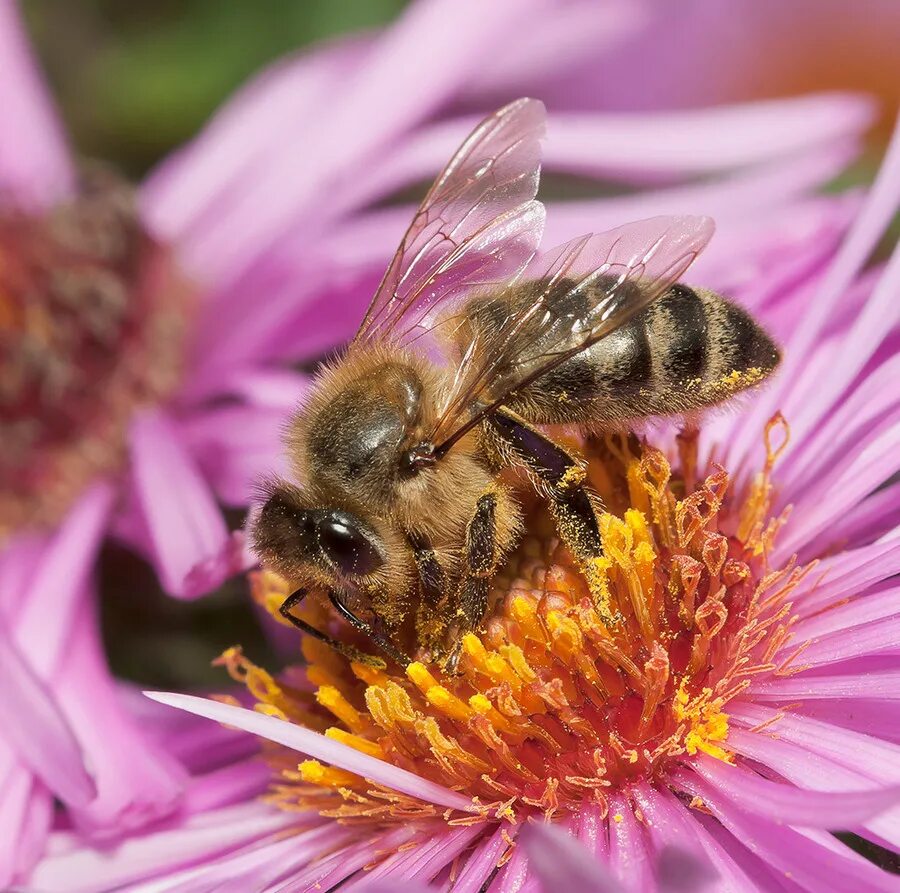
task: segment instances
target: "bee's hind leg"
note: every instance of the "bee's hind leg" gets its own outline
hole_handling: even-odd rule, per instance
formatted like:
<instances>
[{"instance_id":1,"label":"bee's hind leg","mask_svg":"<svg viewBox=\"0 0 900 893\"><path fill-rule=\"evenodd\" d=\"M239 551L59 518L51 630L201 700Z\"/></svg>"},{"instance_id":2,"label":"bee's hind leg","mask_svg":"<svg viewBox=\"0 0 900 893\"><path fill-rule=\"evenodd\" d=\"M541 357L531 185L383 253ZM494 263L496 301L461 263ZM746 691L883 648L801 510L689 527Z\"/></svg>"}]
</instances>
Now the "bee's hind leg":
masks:
<instances>
[{"instance_id":1,"label":"bee's hind leg","mask_svg":"<svg viewBox=\"0 0 900 893\"><path fill-rule=\"evenodd\" d=\"M581 567L601 611L611 621L610 611L601 601L607 596L601 592L597 562L603 555L602 541L594 505L585 487L586 475L584 468L575 457L551 439L522 420L504 411L499 411L488 418L485 427L498 442L498 453L506 459L521 462L541 484L549 499L549 507L557 526L560 537Z\"/></svg>"}]
</instances>

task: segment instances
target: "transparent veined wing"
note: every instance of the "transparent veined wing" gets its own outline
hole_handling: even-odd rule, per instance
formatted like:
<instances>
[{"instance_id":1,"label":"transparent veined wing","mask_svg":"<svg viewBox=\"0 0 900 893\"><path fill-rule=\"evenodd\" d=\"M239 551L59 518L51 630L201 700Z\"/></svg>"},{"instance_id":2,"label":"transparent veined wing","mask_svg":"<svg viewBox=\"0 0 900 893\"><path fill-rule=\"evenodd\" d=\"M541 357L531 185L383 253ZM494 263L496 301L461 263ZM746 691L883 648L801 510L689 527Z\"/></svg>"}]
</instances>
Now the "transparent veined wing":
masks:
<instances>
[{"instance_id":1,"label":"transparent veined wing","mask_svg":"<svg viewBox=\"0 0 900 893\"><path fill-rule=\"evenodd\" d=\"M479 420L555 367L589 347L631 319L680 279L711 237L715 226L709 217L666 216L634 222L603 233L586 235L533 257L513 285L528 295L507 318L488 326L473 325L461 315L443 320L441 325L460 326L472 335L462 350L453 384L445 397L431 440L443 453ZM462 312L471 313L471 305Z\"/></svg>"},{"instance_id":2,"label":"transparent veined wing","mask_svg":"<svg viewBox=\"0 0 900 893\"><path fill-rule=\"evenodd\" d=\"M390 264L355 337L354 343L385 339L403 343L419 335L438 308L448 306L475 288L498 287L519 275L534 256L543 230L544 208L535 198L540 176L540 142L546 129L544 104L532 99L519 99L487 118L472 132L430 188Z\"/></svg>"}]
</instances>

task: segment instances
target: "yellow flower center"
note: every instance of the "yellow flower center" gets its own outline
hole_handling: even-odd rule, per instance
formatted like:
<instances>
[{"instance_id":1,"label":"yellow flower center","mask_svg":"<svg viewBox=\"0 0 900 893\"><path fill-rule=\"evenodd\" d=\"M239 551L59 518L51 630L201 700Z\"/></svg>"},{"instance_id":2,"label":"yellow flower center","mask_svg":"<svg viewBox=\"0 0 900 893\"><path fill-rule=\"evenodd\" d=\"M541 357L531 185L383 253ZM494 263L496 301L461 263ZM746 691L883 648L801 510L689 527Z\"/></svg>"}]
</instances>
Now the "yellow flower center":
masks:
<instances>
[{"instance_id":1,"label":"yellow flower center","mask_svg":"<svg viewBox=\"0 0 900 893\"><path fill-rule=\"evenodd\" d=\"M606 806L607 793L637 780L658 778L672 762L702 752L729 762L727 703L747 686L752 675L777 669L772 658L789 635L789 594L806 569L768 567L766 557L783 518L770 518L770 473L777 454L770 435L784 423L777 417L766 430L767 461L755 479L732 489L726 471L713 465L698 477L696 436L680 436L674 470L663 452L622 435L584 442L587 478L608 509L599 519L605 554L586 569L578 568L557 538L548 515L536 504L530 511L527 535L494 585L493 606L482 630L465 635L455 674L423 661L384 670L349 662L318 641L306 638L302 643L306 664L275 679L232 648L221 661L251 689L260 709L321 731L325 735L470 796L479 809L477 818L517 820L525 812L577 813L586 800ZM313 809L347 820L381 822L431 814L437 809L312 759L299 763L291 752L273 745L267 753L276 775L270 799L286 809ZM254 596L275 615L288 591L284 582L268 572L253 575ZM339 629L322 606L309 604L305 619ZM472 817L446 815L448 821L469 822Z\"/></svg>"}]
</instances>

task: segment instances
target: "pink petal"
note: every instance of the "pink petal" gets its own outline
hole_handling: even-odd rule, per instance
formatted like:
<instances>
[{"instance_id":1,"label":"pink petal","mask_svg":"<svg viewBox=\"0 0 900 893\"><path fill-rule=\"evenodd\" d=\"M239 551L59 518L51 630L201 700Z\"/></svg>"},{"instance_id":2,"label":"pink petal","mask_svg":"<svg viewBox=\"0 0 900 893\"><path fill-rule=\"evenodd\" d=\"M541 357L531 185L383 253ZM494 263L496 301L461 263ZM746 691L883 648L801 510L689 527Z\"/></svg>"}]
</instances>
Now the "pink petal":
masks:
<instances>
[{"instance_id":1,"label":"pink petal","mask_svg":"<svg viewBox=\"0 0 900 893\"><path fill-rule=\"evenodd\" d=\"M764 705L736 702L729 708L729 714L736 723L750 727L769 722L777 718L777 722L767 728L768 732L776 734L780 741L795 744L814 754L819 754L836 761L851 769L858 770L862 769L865 775L884 786L900 784L900 747L878 739L870 734L862 734L789 711L785 712ZM794 779L799 784L805 784L802 780Z\"/></svg>"},{"instance_id":2,"label":"pink petal","mask_svg":"<svg viewBox=\"0 0 900 893\"><path fill-rule=\"evenodd\" d=\"M699 781L695 775L682 769L674 774L673 779L691 794L701 797L717 818L747 847L779 871L786 872L802 886L823 893L844 893L849 890L895 890L896 886L893 878L847 848L840 853L817 843L787 826L768 822L743 811L739 805L711 785Z\"/></svg>"},{"instance_id":3,"label":"pink petal","mask_svg":"<svg viewBox=\"0 0 900 893\"><path fill-rule=\"evenodd\" d=\"M270 886L265 893L309 893L313 891L334 889L365 866L378 861L387 853L391 852L408 843L416 835L416 828L406 825L383 833L370 836L357 843L338 850L333 855L312 864L305 870L291 876L289 880L277 886Z\"/></svg>"},{"instance_id":4,"label":"pink petal","mask_svg":"<svg viewBox=\"0 0 900 893\"><path fill-rule=\"evenodd\" d=\"M3 61L3 71L0 80L0 106L3 110L4 125L0 134L0 198L11 201L27 211L39 211L69 196L74 190L74 172L62 128L44 82L38 71L14 2L8 0L0 4L0 57Z\"/></svg>"},{"instance_id":5,"label":"pink petal","mask_svg":"<svg viewBox=\"0 0 900 893\"><path fill-rule=\"evenodd\" d=\"M71 806L83 806L95 797L97 790L94 781L85 769L82 751L53 694L37 675L0 625L0 678L4 679L0 691L0 721L5 741L16 750L18 757L64 801Z\"/></svg>"},{"instance_id":6,"label":"pink petal","mask_svg":"<svg viewBox=\"0 0 900 893\"><path fill-rule=\"evenodd\" d=\"M896 616L900 611L900 587L881 588L886 584L881 584L876 591L863 592L844 603L840 603L824 611L818 610L806 611L802 602L798 605L797 616L801 619L793 626L792 641L787 647L792 648L807 640L818 639L822 637L842 634L844 630L851 630L855 627ZM806 663L806 655L800 662Z\"/></svg>"},{"instance_id":7,"label":"pink petal","mask_svg":"<svg viewBox=\"0 0 900 893\"><path fill-rule=\"evenodd\" d=\"M88 609L73 624L67 644L67 652L54 682L61 706L86 755L86 761L93 773L97 788L97 797L88 804L72 808L71 813L76 824L84 833L99 837L117 836L171 814L181 801L186 781L186 772L166 751L156 747L124 711L107 668L93 611Z\"/></svg>"},{"instance_id":8,"label":"pink petal","mask_svg":"<svg viewBox=\"0 0 900 893\"><path fill-rule=\"evenodd\" d=\"M99 483L91 487L72 508L31 572L30 586L20 595L15 622L15 639L20 648L28 653L29 661L41 678L49 676L56 666L67 642L74 619L82 610L85 587L93 568L111 513L115 492L109 484Z\"/></svg>"},{"instance_id":9,"label":"pink petal","mask_svg":"<svg viewBox=\"0 0 900 893\"><path fill-rule=\"evenodd\" d=\"M849 289L878 239L895 212L900 195L900 127L895 133L867 202L821 284L816 300L811 302L802 324L797 326L793 336L784 346L785 359L781 373L781 381L785 382L785 391L796 392L790 386L803 376L803 370L822 330L826 325L842 295ZM743 424L751 430L760 428L778 406L785 404L784 394L780 388L766 392L746 417ZM794 436L801 436L809 430L812 419L806 418L803 427L796 430ZM735 454L732 461L739 461L743 456Z\"/></svg>"},{"instance_id":10,"label":"pink petal","mask_svg":"<svg viewBox=\"0 0 900 893\"><path fill-rule=\"evenodd\" d=\"M900 704L856 699L850 701L843 699L829 700L823 699L798 705L793 713L814 720L818 720L830 727L837 726L853 732L873 736L892 744L900 744Z\"/></svg>"},{"instance_id":11,"label":"pink petal","mask_svg":"<svg viewBox=\"0 0 900 893\"><path fill-rule=\"evenodd\" d=\"M52 797L44 786L34 777L29 769L17 762L14 754L6 761L9 767L4 769L0 786L0 885L6 890L19 873L24 854L31 852L36 848L42 849L46 841L46 829L38 829L36 834L29 835L26 823L34 801L41 798L51 801Z\"/></svg>"},{"instance_id":12,"label":"pink petal","mask_svg":"<svg viewBox=\"0 0 900 893\"><path fill-rule=\"evenodd\" d=\"M244 730L362 776L386 787L435 804L468 812L475 810L470 800L442 786L426 780L412 773L365 754L310 730L279 719L242 708L197 697L173 693L144 692L152 699Z\"/></svg>"},{"instance_id":13,"label":"pink petal","mask_svg":"<svg viewBox=\"0 0 900 893\"><path fill-rule=\"evenodd\" d=\"M609 811L608 822L610 842L610 859L611 867L622 882L639 890L652 889L652 869L642 830L627 799L618 793L609 798Z\"/></svg>"},{"instance_id":14,"label":"pink petal","mask_svg":"<svg viewBox=\"0 0 900 893\"><path fill-rule=\"evenodd\" d=\"M593 176L630 178L645 181L653 178L704 174L796 156L821 145L832 145L862 134L873 118L874 107L868 97L848 94L820 94L710 108L621 114L605 112L579 113L557 112L551 116L543 157L543 170L575 172ZM405 186L428 180L441 168L465 135L478 123L476 117L438 122L418 130L356 182L358 206L389 195ZM773 137L763 141L749 137L765 129Z\"/></svg>"},{"instance_id":15,"label":"pink petal","mask_svg":"<svg viewBox=\"0 0 900 893\"><path fill-rule=\"evenodd\" d=\"M56 846L36 867L30 880L33 889L49 893L95 893L99 890L113 890L135 881L208 859L254 840L282 831L297 822L296 816L253 802L169 823L158 830L126 839L114 846L95 849L83 846L76 836L60 831L55 837Z\"/></svg>"},{"instance_id":16,"label":"pink petal","mask_svg":"<svg viewBox=\"0 0 900 893\"><path fill-rule=\"evenodd\" d=\"M479 827L449 828L437 826L415 845L389 855L366 873L348 881L341 889L349 891L369 891L373 882L385 883L393 877L393 884L403 883L404 887L410 880L428 882L432 880L480 835L483 829Z\"/></svg>"},{"instance_id":17,"label":"pink petal","mask_svg":"<svg viewBox=\"0 0 900 893\"><path fill-rule=\"evenodd\" d=\"M179 597L192 597L202 594L203 590L197 583L212 587L239 570L241 565L221 514L206 484L180 438L173 422L160 411L145 411L134 419L131 432L132 464L135 491L146 523L150 547L165 589ZM191 572L202 562L211 563L199 580L190 578Z\"/></svg>"},{"instance_id":18,"label":"pink petal","mask_svg":"<svg viewBox=\"0 0 900 893\"><path fill-rule=\"evenodd\" d=\"M900 356L894 356L865 377L864 384L842 398L839 404L833 408L808 437L800 441L799 445L779 466L778 474L782 483L779 495L780 505L796 501L807 487L815 486L819 478L834 475L835 467L847 453L888 425L897 423L900 410L900 397L891 386L900 376ZM841 351L849 348L843 340Z\"/></svg>"},{"instance_id":19,"label":"pink petal","mask_svg":"<svg viewBox=\"0 0 900 893\"><path fill-rule=\"evenodd\" d=\"M244 893L250 890L262 890L301 869L320 856L322 852L329 852L341 844L351 834L329 821L310 830L297 834L294 828L285 840L274 834L269 839L185 871L174 877L170 876L161 881L161 888L151 882L146 893L162 893L162 890L183 893ZM142 886L135 890L129 889L129 893L142 893Z\"/></svg>"},{"instance_id":20,"label":"pink petal","mask_svg":"<svg viewBox=\"0 0 900 893\"><path fill-rule=\"evenodd\" d=\"M35 781L32 785L31 794L28 799L24 815L18 827L19 835L16 844L16 858L15 873L20 879L29 877L34 867L43 855L54 818L55 800L53 795L46 787ZM14 838L14 834L9 835Z\"/></svg>"},{"instance_id":21,"label":"pink petal","mask_svg":"<svg viewBox=\"0 0 900 893\"><path fill-rule=\"evenodd\" d=\"M869 542L889 532L895 532L900 526L900 490L896 484L884 488L869 496L847 512L830 527L828 531L810 544L810 548L819 552L832 551L828 547L840 542L845 547Z\"/></svg>"},{"instance_id":22,"label":"pink petal","mask_svg":"<svg viewBox=\"0 0 900 893\"><path fill-rule=\"evenodd\" d=\"M341 103L332 102L316 116L316 127L309 127L307 121L298 121L299 139L283 142L287 149L258 169L250 190L236 197L216 228L208 227L201 249L210 263L216 263L220 280L232 280L302 217L305 232L314 233L321 225L321 202L349 171L353 171L445 101L469 74L471 67L535 1L498 0L477 10L462 8L451 0L437 0L427 4L415 4L371 47L364 60L340 85ZM433 50L428 36L441 33L442 65L431 65ZM418 72L417 89L397 92L396 87L412 69ZM296 148L302 143L306 176L296 177ZM255 221L251 230L244 225L247 219Z\"/></svg>"},{"instance_id":23,"label":"pink petal","mask_svg":"<svg viewBox=\"0 0 900 893\"><path fill-rule=\"evenodd\" d=\"M291 145L301 136L307 121L315 118L338 82L366 58L366 41L354 38L332 43L309 53L274 64L241 88L217 113L197 138L169 157L149 176L140 193L144 220L161 236L184 247L188 267L209 278L202 257L195 257L195 242L218 217L229 213L228 205L255 181L254 171L271 162L281 147Z\"/></svg>"},{"instance_id":24,"label":"pink petal","mask_svg":"<svg viewBox=\"0 0 900 893\"><path fill-rule=\"evenodd\" d=\"M755 700L789 702L796 699L844 697L881 698L888 700L900 700L900 670L885 670L869 673L864 679L854 675L827 675L815 676L808 674L771 679L752 683L748 691Z\"/></svg>"},{"instance_id":25,"label":"pink petal","mask_svg":"<svg viewBox=\"0 0 900 893\"><path fill-rule=\"evenodd\" d=\"M822 559L806 584L811 588L798 596L797 603L804 614L812 613L846 597L847 593L864 592L868 587L900 572L900 543L888 542L871 544Z\"/></svg>"},{"instance_id":26,"label":"pink petal","mask_svg":"<svg viewBox=\"0 0 900 893\"><path fill-rule=\"evenodd\" d=\"M696 890L707 889L723 893L729 891L753 893L757 888L753 881L697 819L696 813L677 800L667 788L662 790L643 784L633 789L636 804L643 814L648 832L656 849L661 853L668 847L677 847L693 859L693 867L687 871L689 876L669 877L670 867L657 865L661 891L692 893ZM691 886L685 886L679 881L687 881Z\"/></svg>"},{"instance_id":27,"label":"pink petal","mask_svg":"<svg viewBox=\"0 0 900 893\"><path fill-rule=\"evenodd\" d=\"M569 834L555 825L532 821L523 828L518 839L528 854L529 868L538 878L544 893L564 889L570 893L620 893L624 888L608 869Z\"/></svg>"},{"instance_id":28,"label":"pink petal","mask_svg":"<svg viewBox=\"0 0 900 893\"><path fill-rule=\"evenodd\" d=\"M859 763L850 769L838 759L816 750L814 746L801 745L787 741L773 739L762 733L751 733L736 727L729 731L728 746L737 753L771 768L784 778L803 787L826 791L857 791L870 784L887 784L887 775L896 773L895 767ZM900 844L900 810L892 809L886 813L868 820L864 827L895 846Z\"/></svg>"},{"instance_id":29,"label":"pink petal","mask_svg":"<svg viewBox=\"0 0 900 893\"><path fill-rule=\"evenodd\" d=\"M835 663L861 655L874 654L886 652L896 652L900 643L900 618L896 602L896 593L892 593L894 600L894 606L891 612L893 616L862 623L857 626L843 628L839 634L814 639L796 658L798 664L804 667L820 667ZM798 646L805 643L801 637L793 642ZM782 650L782 654L787 653L791 648Z\"/></svg>"},{"instance_id":30,"label":"pink petal","mask_svg":"<svg viewBox=\"0 0 900 893\"><path fill-rule=\"evenodd\" d=\"M836 830L856 826L900 803L900 786L853 791L825 792L803 789L766 780L760 776L738 767L734 767L702 754L692 767L718 789L749 811L779 823Z\"/></svg>"},{"instance_id":31,"label":"pink petal","mask_svg":"<svg viewBox=\"0 0 900 893\"><path fill-rule=\"evenodd\" d=\"M469 858L457 877L453 889L453 893L479 893L496 868L500 858L509 845L502 832L506 829L501 826L495 830L493 834L477 847ZM516 829L509 829L508 835L514 837Z\"/></svg>"}]
</instances>

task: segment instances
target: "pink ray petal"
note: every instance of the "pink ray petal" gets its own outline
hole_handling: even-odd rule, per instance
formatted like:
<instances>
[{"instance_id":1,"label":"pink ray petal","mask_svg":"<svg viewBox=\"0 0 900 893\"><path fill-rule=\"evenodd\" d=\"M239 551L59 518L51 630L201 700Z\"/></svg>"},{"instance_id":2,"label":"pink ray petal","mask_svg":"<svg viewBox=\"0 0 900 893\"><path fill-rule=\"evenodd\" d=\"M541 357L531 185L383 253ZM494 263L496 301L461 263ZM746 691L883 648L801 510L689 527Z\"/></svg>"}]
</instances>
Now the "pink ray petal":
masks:
<instances>
[{"instance_id":1,"label":"pink ray petal","mask_svg":"<svg viewBox=\"0 0 900 893\"><path fill-rule=\"evenodd\" d=\"M214 857L255 840L280 832L296 823L298 819L289 813L273 810L258 802L252 802L171 822L152 832L123 839L117 846L102 849L84 847L70 832L56 832L55 842L47 856L37 865L30 880L33 889L48 893L94 893L98 890L115 890L134 882Z\"/></svg>"},{"instance_id":2,"label":"pink ray petal","mask_svg":"<svg viewBox=\"0 0 900 893\"><path fill-rule=\"evenodd\" d=\"M0 134L0 199L13 202L27 211L40 211L53 203L69 196L74 190L74 172L63 130L48 92L36 65L14 2L7 0L0 5L0 59L4 60L0 82L0 106L3 110L4 125Z\"/></svg>"},{"instance_id":3,"label":"pink ray petal","mask_svg":"<svg viewBox=\"0 0 900 893\"><path fill-rule=\"evenodd\" d=\"M642 783L633 790L635 801L645 818L649 835L658 851L662 853L665 847L677 847L687 852L695 861L686 878L683 873L672 871L676 866L657 865L661 889L673 892L693 893L697 890L708 890L723 893L730 891L750 892L757 889L755 883L713 836L709 835L692 810L676 799L669 790L661 790Z\"/></svg>"},{"instance_id":4,"label":"pink ray petal","mask_svg":"<svg viewBox=\"0 0 900 893\"><path fill-rule=\"evenodd\" d=\"M519 834L519 841L528 854L529 868L538 878L545 893L555 890L565 889L569 893L619 893L625 889L616 877L569 833L554 825L534 821L527 824Z\"/></svg>"},{"instance_id":5,"label":"pink ray petal","mask_svg":"<svg viewBox=\"0 0 900 893\"><path fill-rule=\"evenodd\" d=\"M729 745L735 752L771 768L784 778L802 787L826 791L857 791L870 784L885 784L885 773L895 772L894 768L861 764L849 768L838 759L806 747L786 741L772 739L763 733L751 733L736 727L729 732ZM867 821L863 827L896 846L900 843L900 810L894 808Z\"/></svg>"},{"instance_id":6,"label":"pink ray petal","mask_svg":"<svg viewBox=\"0 0 900 893\"><path fill-rule=\"evenodd\" d=\"M893 594L895 601L891 616L863 623L856 626L844 628L839 634L814 639L797 657L797 663L805 667L822 667L855 657L861 654L871 654L896 652L900 643L900 615L896 606L896 594ZM805 644L802 638L798 637L793 644L798 645Z\"/></svg>"},{"instance_id":7,"label":"pink ray petal","mask_svg":"<svg viewBox=\"0 0 900 893\"><path fill-rule=\"evenodd\" d=\"M876 697L891 700L900 699L900 670L885 670L878 672L873 672L862 678L852 675L828 675L814 676L807 674L776 679L768 679L752 683L749 690L755 700L770 701L774 700L788 702L796 699L844 697Z\"/></svg>"},{"instance_id":8,"label":"pink ray petal","mask_svg":"<svg viewBox=\"0 0 900 893\"><path fill-rule=\"evenodd\" d=\"M283 883L268 887L265 893L307 893L313 891L334 889L343 881L368 865L379 860L385 853L389 853L408 843L416 834L416 828L408 826L403 826L386 832L368 837L354 844L341 848L326 858L312 864L304 871L299 872Z\"/></svg>"},{"instance_id":9,"label":"pink ray petal","mask_svg":"<svg viewBox=\"0 0 900 893\"><path fill-rule=\"evenodd\" d=\"M124 711L105 662L94 612L87 609L76 621L71 629L66 654L55 680L55 687L67 719L85 752L97 785L97 797L88 803L71 808L74 823L86 834L98 838L118 836L172 814L181 801L186 781L184 769L167 753L154 745Z\"/></svg>"},{"instance_id":10,"label":"pink ray petal","mask_svg":"<svg viewBox=\"0 0 900 893\"><path fill-rule=\"evenodd\" d=\"M622 114L606 112L578 113L557 112L552 116L543 155L543 170L559 170L597 176L648 179L704 174L763 163L800 154L822 145L832 145L862 134L873 118L874 107L867 96L835 93L804 96L699 109ZM478 123L476 117L441 121L418 130L356 182L360 202L372 202L410 184L424 181L436 173L466 134ZM748 139L748 134L757 135L763 128L772 130L772 140Z\"/></svg>"},{"instance_id":11,"label":"pink ray petal","mask_svg":"<svg viewBox=\"0 0 900 893\"><path fill-rule=\"evenodd\" d=\"M786 872L801 885L821 893L844 893L849 890L865 889L875 891L888 891L897 889L892 877L847 848L845 854L816 843L788 826L767 821L749 814L711 785L700 781L696 775L682 769L674 774L673 779L691 794L701 797L717 818L747 847L779 871Z\"/></svg>"},{"instance_id":12,"label":"pink ray petal","mask_svg":"<svg viewBox=\"0 0 900 893\"><path fill-rule=\"evenodd\" d=\"M627 799L619 793L609 797L609 809L608 822L610 845L610 865L621 882L639 890L652 890L652 868L642 830Z\"/></svg>"},{"instance_id":13,"label":"pink ray petal","mask_svg":"<svg viewBox=\"0 0 900 893\"><path fill-rule=\"evenodd\" d=\"M777 735L780 741L795 744L813 754L820 754L855 770L862 768L867 774L876 769L869 777L886 786L900 784L900 746L878 739L871 734L862 734L789 711L780 711L764 705L736 701L729 710L730 716L739 724L750 727L778 719L767 730Z\"/></svg>"},{"instance_id":14,"label":"pink ray petal","mask_svg":"<svg viewBox=\"0 0 900 893\"><path fill-rule=\"evenodd\" d=\"M453 893L479 893L495 869L502 855L509 845L503 834L504 829L501 825L485 840L477 846L458 875L453 888ZM511 828L508 832L508 836L515 838L515 829Z\"/></svg>"},{"instance_id":15,"label":"pink ray petal","mask_svg":"<svg viewBox=\"0 0 900 893\"><path fill-rule=\"evenodd\" d=\"M204 591L197 583L214 586L240 569L240 561L219 509L184 445L173 422L161 411L145 411L132 422L132 463L135 489L145 520L153 556L165 588L178 597L195 597ZM190 576L194 568L204 561L213 563L210 571L192 585Z\"/></svg>"},{"instance_id":16,"label":"pink ray petal","mask_svg":"<svg viewBox=\"0 0 900 893\"><path fill-rule=\"evenodd\" d=\"M438 805L467 812L475 811L471 801L464 796L400 768L365 754L310 730L279 719L242 708L198 697L173 693L145 692L147 696L162 703L239 728L362 776L386 787Z\"/></svg>"},{"instance_id":17,"label":"pink ray petal","mask_svg":"<svg viewBox=\"0 0 900 893\"><path fill-rule=\"evenodd\" d=\"M897 127L866 204L822 282L817 299L811 303L802 325L798 325L792 338L785 346L785 361L781 372L782 380L787 383L796 382L808 360L808 356L823 328L832 314L835 305L852 284L886 226L894 214L900 197L900 128ZM745 430L759 429L785 399L780 389L772 389L761 398L743 420L742 425ZM743 457L735 454L732 461L738 461ZM806 433L806 427L796 434Z\"/></svg>"},{"instance_id":18,"label":"pink ray petal","mask_svg":"<svg viewBox=\"0 0 900 893\"><path fill-rule=\"evenodd\" d=\"M484 830L479 827L449 828L437 826L418 843L388 856L366 873L348 881L342 888L348 891L369 891L373 882L385 883L392 879L394 884L403 883L404 887L411 880L426 883L434 879L444 867L450 864Z\"/></svg>"},{"instance_id":19,"label":"pink ray petal","mask_svg":"<svg viewBox=\"0 0 900 893\"><path fill-rule=\"evenodd\" d=\"M17 606L15 638L20 647L27 650L30 662L39 676L47 676L53 670L67 641L73 619L80 612L85 589L109 520L115 496L114 488L104 482L92 486L71 509L31 572L30 586L20 595Z\"/></svg>"},{"instance_id":20,"label":"pink ray petal","mask_svg":"<svg viewBox=\"0 0 900 893\"><path fill-rule=\"evenodd\" d=\"M94 781L85 768L82 750L51 690L40 680L4 629L0 625L0 678L4 679L0 691L0 721L5 741L15 748L19 758L69 806L84 806L96 796L97 790Z\"/></svg>"},{"instance_id":21,"label":"pink ray petal","mask_svg":"<svg viewBox=\"0 0 900 893\"><path fill-rule=\"evenodd\" d=\"M853 791L825 792L803 789L770 781L750 772L701 754L692 767L719 790L743 805L746 810L781 823L829 829L849 827L866 821L900 803L900 786Z\"/></svg>"}]
</instances>

